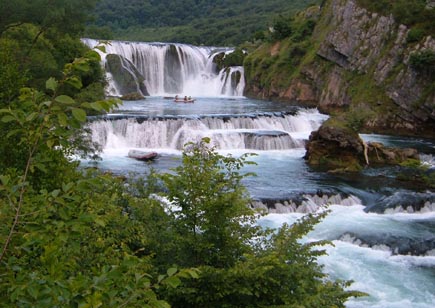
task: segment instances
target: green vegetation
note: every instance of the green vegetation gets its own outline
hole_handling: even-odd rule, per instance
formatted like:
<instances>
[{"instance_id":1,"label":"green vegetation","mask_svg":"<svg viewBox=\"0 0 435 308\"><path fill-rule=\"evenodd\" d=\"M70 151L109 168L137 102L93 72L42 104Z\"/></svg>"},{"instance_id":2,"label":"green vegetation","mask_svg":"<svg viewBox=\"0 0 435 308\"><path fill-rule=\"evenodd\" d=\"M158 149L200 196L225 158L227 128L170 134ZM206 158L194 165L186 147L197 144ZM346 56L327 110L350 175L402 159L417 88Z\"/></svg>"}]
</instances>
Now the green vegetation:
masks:
<instances>
[{"instance_id":1,"label":"green vegetation","mask_svg":"<svg viewBox=\"0 0 435 308\"><path fill-rule=\"evenodd\" d=\"M36 1L22 0L15 1L3 1L0 5L0 63L2 67L0 74L0 86L2 103L8 103L18 96L18 89L23 86L28 86L40 89L44 87L46 80L52 76L58 78L62 77L60 73L65 64L71 62L76 58L83 56L89 49L80 42L80 37L84 22L88 19L85 13L86 8L91 9L95 1L56 1L40 0ZM90 63L92 70L76 74L84 88L79 90L73 86L65 84L63 90L67 94L73 96L77 95L84 89L88 93L87 98L94 100L101 99L104 95L102 84L104 81L101 67L97 59L90 59Z\"/></svg>"},{"instance_id":2,"label":"green vegetation","mask_svg":"<svg viewBox=\"0 0 435 308\"><path fill-rule=\"evenodd\" d=\"M298 74L300 66L308 56L314 53L314 46L311 40L311 35L314 29L316 22L315 18L307 18L303 12L293 16L289 16L280 15L273 23L271 32L263 32L264 40L260 46L246 57L244 62L245 74L247 80L255 80L259 87L267 91L274 87L288 87L292 79ZM312 9L318 11L317 7Z\"/></svg>"},{"instance_id":3,"label":"green vegetation","mask_svg":"<svg viewBox=\"0 0 435 308\"><path fill-rule=\"evenodd\" d=\"M105 39L116 39L146 41L166 41L188 43L202 45L234 46L253 38L255 33L266 29L273 21L274 17L278 14L288 15L302 9L311 4L321 2L314 0L307 0L287 1L283 0L263 1L247 0L249 1L211 0L194 1L190 0L176 1L164 0L156 1L150 0L146 1L138 0L100 0L95 11L96 18L88 27L86 35L90 37Z\"/></svg>"},{"instance_id":4,"label":"green vegetation","mask_svg":"<svg viewBox=\"0 0 435 308\"><path fill-rule=\"evenodd\" d=\"M423 32L426 36L435 33L435 25L433 21L435 17L435 10L426 8L426 0L379 0L375 1L367 0L357 0L358 4L359 4L371 11L380 13L386 15L392 13L397 22L408 26ZM414 31L413 35L415 35Z\"/></svg>"},{"instance_id":5,"label":"green vegetation","mask_svg":"<svg viewBox=\"0 0 435 308\"><path fill-rule=\"evenodd\" d=\"M429 50L425 50L420 52L411 54L410 58L410 62L411 66L421 73L424 74L430 78L434 78L435 76L435 51Z\"/></svg>"}]
</instances>

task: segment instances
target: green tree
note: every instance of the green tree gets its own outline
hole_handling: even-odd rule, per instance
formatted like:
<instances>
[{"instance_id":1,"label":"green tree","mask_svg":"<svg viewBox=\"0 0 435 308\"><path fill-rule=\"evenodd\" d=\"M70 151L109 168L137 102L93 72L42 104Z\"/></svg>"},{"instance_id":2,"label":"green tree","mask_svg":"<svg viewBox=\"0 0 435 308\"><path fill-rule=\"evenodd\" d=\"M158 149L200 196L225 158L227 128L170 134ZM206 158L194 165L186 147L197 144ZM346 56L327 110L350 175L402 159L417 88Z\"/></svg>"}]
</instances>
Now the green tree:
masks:
<instances>
[{"instance_id":1,"label":"green tree","mask_svg":"<svg viewBox=\"0 0 435 308\"><path fill-rule=\"evenodd\" d=\"M26 73L21 70L17 57L17 53L18 45L15 41L7 39L0 39L0 68L1 66L0 75L0 107L6 107L11 101L17 97L19 93L19 89L24 86L27 81Z\"/></svg>"},{"instance_id":2,"label":"green tree","mask_svg":"<svg viewBox=\"0 0 435 308\"><path fill-rule=\"evenodd\" d=\"M208 147L209 139L204 139L197 144L191 143L186 146L182 159L182 164L174 170L175 174L166 174L161 177L167 190L168 199L173 205L172 211L174 228L179 249L175 255L178 264L184 266L210 265L217 267L227 267L233 265L242 255L250 250L250 242L257 232L257 228L252 227L255 217L254 212L247 207L248 197L246 190L241 183L242 178L247 175L242 175L238 172L246 161L246 155L239 158L220 156L214 148Z\"/></svg>"},{"instance_id":3,"label":"green tree","mask_svg":"<svg viewBox=\"0 0 435 308\"><path fill-rule=\"evenodd\" d=\"M0 144L2 148L9 147L12 141L23 153L14 164L3 166L0 175L0 300L0 307L146 307L165 308L170 306L158 298L155 291L159 288L171 289L177 287L181 278L197 277L196 270L180 270L170 267L156 278L149 273L155 273L149 255L139 254L137 249L146 245L147 237L144 226L127 214L129 209L148 202L127 193L123 180L93 171L79 171L77 163L67 158L80 149L74 141L86 119L86 110L107 110L116 105L117 101L102 101L90 103L79 103L69 96L58 93L65 84L81 88L76 71L88 71L90 61L99 56L94 50L85 58L78 58L73 63L66 66L61 80L49 79L43 92L28 88L22 89L19 103L0 110L1 123L7 124L4 141Z\"/></svg>"},{"instance_id":4,"label":"green tree","mask_svg":"<svg viewBox=\"0 0 435 308\"><path fill-rule=\"evenodd\" d=\"M174 235L165 238L165 244L171 248L164 252L172 256L168 260L182 266L194 266L199 269L199 279L185 281L178 289L165 290L162 295L175 307L342 307L350 296L361 296L362 293L344 290L351 282L330 281L317 262L317 257L326 253L318 247L328 242L303 243L303 239L328 212L309 215L293 225L280 228L275 235L271 230L260 229L255 223L257 216L248 206L249 199L241 183L242 178L248 175L239 173L246 162L246 155L239 158L221 156L214 148L209 146L209 138L196 143L189 143L184 151L181 166L175 169L173 173L162 175L165 195L168 200L169 221L166 226ZM156 251L156 260L163 256Z\"/></svg>"}]
</instances>

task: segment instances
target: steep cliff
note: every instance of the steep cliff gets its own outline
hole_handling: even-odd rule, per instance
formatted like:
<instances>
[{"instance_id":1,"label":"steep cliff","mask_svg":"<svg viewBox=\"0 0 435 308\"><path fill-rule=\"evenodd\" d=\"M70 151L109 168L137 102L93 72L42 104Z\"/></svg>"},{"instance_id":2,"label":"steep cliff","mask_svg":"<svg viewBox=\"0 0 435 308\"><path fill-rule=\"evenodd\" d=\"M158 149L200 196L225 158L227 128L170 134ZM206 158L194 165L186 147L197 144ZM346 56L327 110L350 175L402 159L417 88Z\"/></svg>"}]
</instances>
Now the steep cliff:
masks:
<instances>
[{"instance_id":1,"label":"steep cliff","mask_svg":"<svg viewBox=\"0 0 435 308\"><path fill-rule=\"evenodd\" d=\"M352 127L357 130L435 137L435 37L429 35L417 36L407 26L397 23L392 14L386 16L371 12L361 6L354 0L326 0L321 7L313 8L300 14L297 18L314 20L316 25L311 35L300 41L289 39L278 42L264 44L244 60L247 78L246 95L256 97L288 101L306 106L316 106L324 112L338 114ZM429 5L426 10L434 10Z\"/></svg>"}]
</instances>

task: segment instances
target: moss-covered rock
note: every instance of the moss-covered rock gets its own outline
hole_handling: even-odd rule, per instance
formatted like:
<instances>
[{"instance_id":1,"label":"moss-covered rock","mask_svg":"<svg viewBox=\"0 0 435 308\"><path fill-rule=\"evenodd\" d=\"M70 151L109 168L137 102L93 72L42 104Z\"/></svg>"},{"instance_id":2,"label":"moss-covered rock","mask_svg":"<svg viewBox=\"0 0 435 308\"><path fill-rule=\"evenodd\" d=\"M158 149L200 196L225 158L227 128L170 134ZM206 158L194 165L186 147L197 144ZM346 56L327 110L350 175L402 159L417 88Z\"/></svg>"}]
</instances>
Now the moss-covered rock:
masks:
<instances>
[{"instance_id":1,"label":"moss-covered rock","mask_svg":"<svg viewBox=\"0 0 435 308\"><path fill-rule=\"evenodd\" d=\"M265 42L247 56L244 62L246 81L245 95L249 97L283 101L306 106L316 105L322 112L330 113L350 114L347 118L357 123L361 131L392 134L425 136L431 138L435 137L435 77L433 66L435 47L435 38L426 32L416 35L412 27L400 25L388 11L383 14L375 13L362 6L355 0L325 0L320 7L320 14L310 18L302 12L293 18L292 23L294 29L300 29L298 37L293 35L276 42Z\"/></svg>"},{"instance_id":2,"label":"moss-covered rock","mask_svg":"<svg viewBox=\"0 0 435 308\"><path fill-rule=\"evenodd\" d=\"M386 147L379 143L372 143L366 144L353 129L349 128L342 122L335 120L328 120L316 131L312 133L306 146L307 151L305 157L309 165L328 171L339 172L356 172L367 166L399 165L411 161L420 161L417 150L408 148L404 149Z\"/></svg>"},{"instance_id":3,"label":"moss-covered rock","mask_svg":"<svg viewBox=\"0 0 435 308\"><path fill-rule=\"evenodd\" d=\"M137 100L142 100L146 98L141 94L137 92L134 92L126 94L121 97L122 100L130 101Z\"/></svg>"},{"instance_id":4,"label":"moss-covered rock","mask_svg":"<svg viewBox=\"0 0 435 308\"><path fill-rule=\"evenodd\" d=\"M342 125L338 125L331 121L327 121L316 131L312 133L306 146L306 153L305 158L309 165L330 171L345 171L354 172L362 170L364 155L364 145L358 134L354 131Z\"/></svg>"},{"instance_id":5,"label":"moss-covered rock","mask_svg":"<svg viewBox=\"0 0 435 308\"><path fill-rule=\"evenodd\" d=\"M246 53L240 48L236 48L233 52L229 53L222 52L215 55L213 59L213 63L216 64L216 68L217 72L221 71L222 69L234 66L242 66L245 58L246 57Z\"/></svg>"}]
</instances>

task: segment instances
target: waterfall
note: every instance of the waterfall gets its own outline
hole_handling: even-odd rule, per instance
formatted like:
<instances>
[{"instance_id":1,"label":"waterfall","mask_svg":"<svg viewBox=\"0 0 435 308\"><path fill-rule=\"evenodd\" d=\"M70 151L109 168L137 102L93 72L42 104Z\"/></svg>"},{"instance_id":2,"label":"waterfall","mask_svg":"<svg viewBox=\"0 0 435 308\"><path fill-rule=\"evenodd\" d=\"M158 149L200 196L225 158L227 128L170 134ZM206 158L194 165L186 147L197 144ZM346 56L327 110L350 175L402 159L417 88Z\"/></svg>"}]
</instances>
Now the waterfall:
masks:
<instances>
[{"instance_id":1,"label":"waterfall","mask_svg":"<svg viewBox=\"0 0 435 308\"><path fill-rule=\"evenodd\" d=\"M183 44L169 43L154 43L132 42L111 41L106 46L106 54L102 54L103 63L106 63L106 55L115 54L131 63L144 79L143 83L151 96L183 95L196 96L242 96L245 84L243 67L235 67L225 68L218 72L213 61L214 56L221 52L231 52L231 48L201 47ZM116 82L112 72L108 74L109 85L107 89L109 95L117 96L124 94ZM91 39L82 39L84 43L93 49L99 42Z\"/></svg>"},{"instance_id":2,"label":"waterfall","mask_svg":"<svg viewBox=\"0 0 435 308\"><path fill-rule=\"evenodd\" d=\"M204 137L210 137L213 145L222 150L246 149L261 150L283 150L304 148L304 140L311 131L318 128L320 123L311 120L304 115L278 114L269 115L261 114L259 115L227 116L179 117L159 117L141 118L124 116L90 121L89 126L92 132L93 140L106 149L115 148L125 148L129 147L151 149L166 149L181 150L186 142L197 141Z\"/></svg>"}]
</instances>

